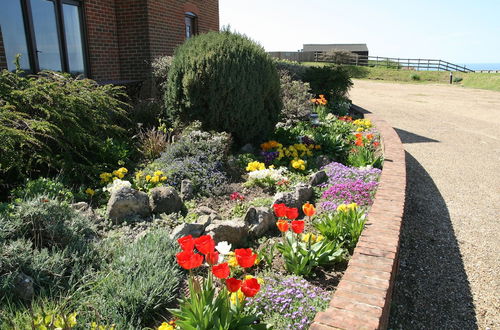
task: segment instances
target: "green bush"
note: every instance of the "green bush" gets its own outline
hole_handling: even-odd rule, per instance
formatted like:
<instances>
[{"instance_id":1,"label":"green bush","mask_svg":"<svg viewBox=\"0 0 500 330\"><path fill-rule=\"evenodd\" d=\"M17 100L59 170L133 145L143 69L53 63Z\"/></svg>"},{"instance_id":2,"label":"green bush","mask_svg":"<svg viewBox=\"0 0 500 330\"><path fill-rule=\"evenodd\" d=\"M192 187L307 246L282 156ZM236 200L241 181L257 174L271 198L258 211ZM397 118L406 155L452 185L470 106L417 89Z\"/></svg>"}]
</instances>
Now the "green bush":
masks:
<instances>
[{"instance_id":1,"label":"green bush","mask_svg":"<svg viewBox=\"0 0 500 330\"><path fill-rule=\"evenodd\" d=\"M205 130L225 131L231 133L238 143L242 143L261 140L271 133L279 118L281 107L279 78L275 65L263 48L244 36L226 31L221 32L211 32L188 39L184 44L177 48L173 62L169 72L165 98L168 115L183 123L200 120Z\"/></svg>"},{"instance_id":2,"label":"green bush","mask_svg":"<svg viewBox=\"0 0 500 330\"><path fill-rule=\"evenodd\" d=\"M293 80L290 74L286 70L280 71L281 98L283 104L282 115L282 119L287 120L295 120L308 119L308 115L310 114L312 108L311 101L313 95L309 92L310 88L309 84L298 80Z\"/></svg>"},{"instance_id":3,"label":"green bush","mask_svg":"<svg viewBox=\"0 0 500 330\"><path fill-rule=\"evenodd\" d=\"M62 201L39 196L30 200L22 201L7 211L0 214L0 294L11 295L12 288L18 274L23 273L33 278L38 292L43 291L56 292L67 287L81 278L89 267L93 267L98 264L98 259L92 240L96 235L94 226L91 220L86 216L73 210L69 204Z\"/></svg>"},{"instance_id":4,"label":"green bush","mask_svg":"<svg viewBox=\"0 0 500 330\"><path fill-rule=\"evenodd\" d=\"M109 138L123 137L124 129L118 126L117 122L126 123L125 104L119 99L125 97L121 89L110 85L98 86L94 81L87 79L77 79L65 74L53 72L42 72L36 76L25 76L22 71L10 72L4 69L0 74L0 148L0 185L16 183L23 177L37 176L40 172L45 174L62 172L65 177L77 182L85 181L85 177L92 177L103 167L110 164L115 165L119 158L112 154L106 144Z\"/></svg>"},{"instance_id":5,"label":"green bush","mask_svg":"<svg viewBox=\"0 0 500 330\"><path fill-rule=\"evenodd\" d=\"M51 198L63 200L68 202L73 200L74 196L71 190L66 187L63 183L57 180L42 177L34 180L28 180L25 185L18 187L11 192L12 198L17 199L31 199L37 196L42 195Z\"/></svg>"},{"instance_id":6,"label":"green bush","mask_svg":"<svg viewBox=\"0 0 500 330\"><path fill-rule=\"evenodd\" d=\"M217 193L220 188L227 180L225 168L231 140L229 135L225 133L211 133L195 130L185 132L178 141L169 145L164 153L157 159L147 166L145 170L151 172L158 170L163 171L167 177L166 183L180 189L182 180L187 179L192 181L195 193L206 195L210 193Z\"/></svg>"},{"instance_id":7,"label":"green bush","mask_svg":"<svg viewBox=\"0 0 500 330\"><path fill-rule=\"evenodd\" d=\"M416 81L420 81L421 79L421 77L417 74L411 74L410 78L412 79L410 80Z\"/></svg>"},{"instance_id":8,"label":"green bush","mask_svg":"<svg viewBox=\"0 0 500 330\"><path fill-rule=\"evenodd\" d=\"M291 76L293 80L303 80L307 67L303 65L302 66L299 62L282 59L274 59L276 67L277 67L278 71L285 71Z\"/></svg>"},{"instance_id":9,"label":"green bush","mask_svg":"<svg viewBox=\"0 0 500 330\"><path fill-rule=\"evenodd\" d=\"M154 59L152 63L152 72L155 79L155 83L158 90L163 91L166 87L166 83L168 78L168 74L173 61L173 56L161 56Z\"/></svg>"},{"instance_id":10,"label":"green bush","mask_svg":"<svg viewBox=\"0 0 500 330\"><path fill-rule=\"evenodd\" d=\"M324 95L327 100L332 101L341 98L347 97L349 89L351 88L353 84L350 76L348 70L341 66L327 65L322 67L308 67L303 80L310 83L311 89L313 94Z\"/></svg>"},{"instance_id":11,"label":"green bush","mask_svg":"<svg viewBox=\"0 0 500 330\"><path fill-rule=\"evenodd\" d=\"M95 319L95 310L99 314L102 321L116 324L118 329L134 329L151 326L154 320L159 320L165 313L166 309L176 298L182 274L176 263L177 244L170 240L168 231L156 230L139 239L131 244L122 244L118 246L110 263L96 276L95 283L92 287L89 295L83 299L81 310L83 319Z\"/></svg>"}]
</instances>

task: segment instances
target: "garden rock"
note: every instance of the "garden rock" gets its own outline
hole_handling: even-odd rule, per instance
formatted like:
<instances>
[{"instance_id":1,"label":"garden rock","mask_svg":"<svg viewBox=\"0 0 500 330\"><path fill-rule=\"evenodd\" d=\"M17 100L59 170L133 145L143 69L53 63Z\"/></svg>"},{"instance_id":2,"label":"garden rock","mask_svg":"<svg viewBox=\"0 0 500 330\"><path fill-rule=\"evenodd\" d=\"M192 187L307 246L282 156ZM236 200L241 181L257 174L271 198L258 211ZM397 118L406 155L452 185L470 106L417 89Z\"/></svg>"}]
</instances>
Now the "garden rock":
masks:
<instances>
[{"instance_id":1,"label":"garden rock","mask_svg":"<svg viewBox=\"0 0 500 330\"><path fill-rule=\"evenodd\" d=\"M316 164L318 168L321 168L331 163L332 161L332 159L325 155L319 155L316 159Z\"/></svg>"},{"instance_id":2,"label":"garden rock","mask_svg":"<svg viewBox=\"0 0 500 330\"><path fill-rule=\"evenodd\" d=\"M147 194L127 187L120 188L122 189L117 190L112 193L107 205L106 215L116 224L132 217L148 217L151 213L149 202L149 198Z\"/></svg>"},{"instance_id":3,"label":"garden rock","mask_svg":"<svg viewBox=\"0 0 500 330\"><path fill-rule=\"evenodd\" d=\"M236 247L244 246L247 240L248 234L249 234L247 225L244 221L235 219L233 220L221 221L217 221L208 226L205 231L205 234L211 235L216 242L226 241Z\"/></svg>"},{"instance_id":4,"label":"garden rock","mask_svg":"<svg viewBox=\"0 0 500 330\"><path fill-rule=\"evenodd\" d=\"M191 180L186 179L181 181L181 196L183 200L190 200L194 198L194 187Z\"/></svg>"},{"instance_id":5,"label":"garden rock","mask_svg":"<svg viewBox=\"0 0 500 330\"><path fill-rule=\"evenodd\" d=\"M19 273L16 278L15 284L13 290L14 295L20 299L26 301L30 301L34 298L33 278L23 273Z\"/></svg>"},{"instance_id":6,"label":"garden rock","mask_svg":"<svg viewBox=\"0 0 500 330\"><path fill-rule=\"evenodd\" d=\"M202 235L206 226L204 224L196 223L184 223L175 227L169 237L173 240L189 235L191 235L194 237L198 237Z\"/></svg>"},{"instance_id":7,"label":"garden rock","mask_svg":"<svg viewBox=\"0 0 500 330\"><path fill-rule=\"evenodd\" d=\"M244 218L244 223L248 226L249 230L249 235L254 238L257 238L262 236L272 228L274 227L276 221L273 213L268 208L264 207L250 207L247 212Z\"/></svg>"},{"instance_id":8,"label":"garden rock","mask_svg":"<svg viewBox=\"0 0 500 330\"><path fill-rule=\"evenodd\" d=\"M183 206L183 203L177 192L174 188L170 187L156 187L151 190L150 205L152 212L157 214L162 213L170 214L172 213L176 213L182 210Z\"/></svg>"},{"instance_id":9,"label":"garden rock","mask_svg":"<svg viewBox=\"0 0 500 330\"><path fill-rule=\"evenodd\" d=\"M328 177L325 171L323 170L322 170L315 173L314 173L310 176L309 183L312 186L316 186L325 182L328 180Z\"/></svg>"},{"instance_id":10,"label":"garden rock","mask_svg":"<svg viewBox=\"0 0 500 330\"><path fill-rule=\"evenodd\" d=\"M217 214L218 213L214 210L206 206L201 206L197 208L197 213L208 215L215 214Z\"/></svg>"},{"instance_id":11,"label":"garden rock","mask_svg":"<svg viewBox=\"0 0 500 330\"><path fill-rule=\"evenodd\" d=\"M300 213L302 210L302 205L309 201L311 201L313 196L313 191L312 187L306 184L298 184L295 188L295 192L280 192L275 195L273 204L277 204L282 203L289 207L298 208Z\"/></svg>"},{"instance_id":12,"label":"garden rock","mask_svg":"<svg viewBox=\"0 0 500 330\"><path fill-rule=\"evenodd\" d=\"M204 229L208 226L215 220L220 220L220 217L215 214L212 214L208 215L201 215L196 222L198 224L202 224L204 227Z\"/></svg>"}]
</instances>

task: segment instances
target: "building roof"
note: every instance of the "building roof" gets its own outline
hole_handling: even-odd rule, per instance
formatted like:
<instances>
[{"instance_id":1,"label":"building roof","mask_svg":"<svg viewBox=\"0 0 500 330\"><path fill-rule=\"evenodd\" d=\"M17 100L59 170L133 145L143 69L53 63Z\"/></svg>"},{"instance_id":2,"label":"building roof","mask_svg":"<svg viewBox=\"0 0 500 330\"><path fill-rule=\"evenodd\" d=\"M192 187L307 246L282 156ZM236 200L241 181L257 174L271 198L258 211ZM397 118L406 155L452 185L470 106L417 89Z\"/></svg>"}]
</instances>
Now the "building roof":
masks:
<instances>
[{"instance_id":1,"label":"building roof","mask_svg":"<svg viewBox=\"0 0 500 330\"><path fill-rule=\"evenodd\" d=\"M352 52L359 51L368 51L367 45L365 44L304 44L303 47L303 51L321 51L340 50L344 50Z\"/></svg>"}]
</instances>

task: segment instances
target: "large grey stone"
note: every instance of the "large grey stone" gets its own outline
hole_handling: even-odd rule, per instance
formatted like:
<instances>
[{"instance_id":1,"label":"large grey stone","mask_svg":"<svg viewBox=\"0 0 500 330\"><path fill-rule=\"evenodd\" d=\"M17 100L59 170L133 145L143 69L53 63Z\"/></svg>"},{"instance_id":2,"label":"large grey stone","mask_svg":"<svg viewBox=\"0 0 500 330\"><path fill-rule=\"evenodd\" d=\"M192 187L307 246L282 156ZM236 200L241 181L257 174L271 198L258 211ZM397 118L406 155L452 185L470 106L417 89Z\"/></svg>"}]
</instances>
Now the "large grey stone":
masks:
<instances>
[{"instance_id":1,"label":"large grey stone","mask_svg":"<svg viewBox=\"0 0 500 330\"><path fill-rule=\"evenodd\" d=\"M18 298L25 301L30 301L33 299L34 295L33 278L23 273L19 273L16 277L14 286L13 291L14 295Z\"/></svg>"},{"instance_id":2,"label":"large grey stone","mask_svg":"<svg viewBox=\"0 0 500 330\"><path fill-rule=\"evenodd\" d=\"M128 218L141 217L148 217L151 213L149 202L149 198L147 194L127 187L125 187L112 193L107 205L106 215L116 224L122 222Z\"/></svg>"},{"instance_id":3,"label":"large grey stone","mask_svg":"<svg viewBox=\"0 0 500 330\"><path fill-rule=\"evenodd\" d=\"M327 181L328 179L328 177L325 171L323 170L318 171L318 172L311 174L309 181L309 184L312 186L316 186L321 184Z\"/></svg>"},{"instance_id":4,"label":"large grey stone","mask_svg":"<svg viewBox=\"0 0 500 330\"><path fill-rule=\"evenodd\" d=\"M174 240L184 236L191 235L194 237L198 237L202 235L206 226L204 224L196 223L184 223L175 227L170 235L170 238Z\"/></svg>"},{"instance_id":5,"label":"large grey stone","mask_svg":"<svg viewBox=\"0 0 500 330\"><path fill-rule=\"evenodd\" d=\"M276 220L274 215L269 208L265 207L250 207L245 215L244 220L249 229L249 235L254 238L257 238L262 236L272 228L275 226Z\"/></svg>"},{"instance_id":6,"label":"large grey stone","mask_svg":"<svg viewBox=\"0 0 500 330\"><path fill-rule=\"evenodd\" d=\"M176 190L172 187L167 187L163 186L154 188L150 191L150 203L151 211L156 214L163 213L169 214L178 212L182 210L183 204L181 199Z\"/></svg>"},{"instance_id":7,"label":"large grey stone","mask_svg":"<svg viewBox=\"0 0 500 330\"><path fill-rule=\"evenodd\" d=\"M235 247L244 246L247 240L249 232L248 231L248 227L244 221L235 219L233 220L221 221L217 221L208 226L205 230L205 234L211 235L216 242L226 241L231 244Z\"/></svg>"},{"instance_id":8,"label":"large grey stone","mask_svg":"<svg viewBox=\"0 0 500 330\"><path fill-rule=\"evenodd\" d=\"M206 206L202 206L204 205L200 206L196 209L197 213L202 214L209 215L218 213L216 211Z\"/></svg>"},{"instance_id":9,"label":"large grey stone","mask_svg":"<svg viewBox=\"0 0 500 330\"><path fill-rule=\"evenodd\" d=\"M319 155L316 159L316 166L319 168L321 168L331 163L332 161L332 159L325 155Z\"/></svg>"},{"instance_id":10,"label":"large grey stone","mask_svg":"<svg viewBox=\"0 0 500 330\"><path fill-rule=\"evenodd\" d=\"M313 191L312 187L306 184L299 184L295 187L295 191L291 192L282 192L278 193L274 196L274 200L273 204L284 203L288 207L298 208L300 214L302 214L302 205L309 201L311 203L313 196Z\"/></svg>"}]
</instances>

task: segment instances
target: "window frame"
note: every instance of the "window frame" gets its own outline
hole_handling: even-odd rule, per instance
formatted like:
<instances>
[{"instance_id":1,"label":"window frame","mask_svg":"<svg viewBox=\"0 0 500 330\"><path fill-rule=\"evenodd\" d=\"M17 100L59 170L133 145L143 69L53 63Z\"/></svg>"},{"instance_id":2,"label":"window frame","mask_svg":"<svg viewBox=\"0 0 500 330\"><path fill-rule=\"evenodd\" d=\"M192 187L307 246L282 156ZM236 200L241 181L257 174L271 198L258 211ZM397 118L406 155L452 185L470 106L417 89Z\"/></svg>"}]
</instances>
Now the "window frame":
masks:
<instances>
[{"instance_id":1,"label":"window frame","mask_svg":"<svg viewBox=\"0 0 500 330\"><path fill-rule=\"evenodd\" d=\"M58 40L62 71L69 73L69 59L64 24L63 5L66 4L77 6L79 9L79 18L82 46L84 71L82 76L89 77L89 61L85 20L84 7L84 2L81 0L47 0L54 3L54 7ZM20 0L27 43L29 61L32 74L40 72L40 67L37 54L37 46L33 20L33 15L31 5L31 0Z\"/></svg>"},{"instance_id":2,"label":"window frame","mask_svg":"<svg viewBox=\"0 0 500 330\"><path fill-rule=\"evenodd\" d=\"M187 31L185 30L185 38L188 39L198 34L198 16L194 13L189 11L184 13L184 20L189 19L191 19L191 34L188 38L187 34ZM187 24L185 22L184 24L186 29L187 28Z\"/></svg>"}]
</instances>

